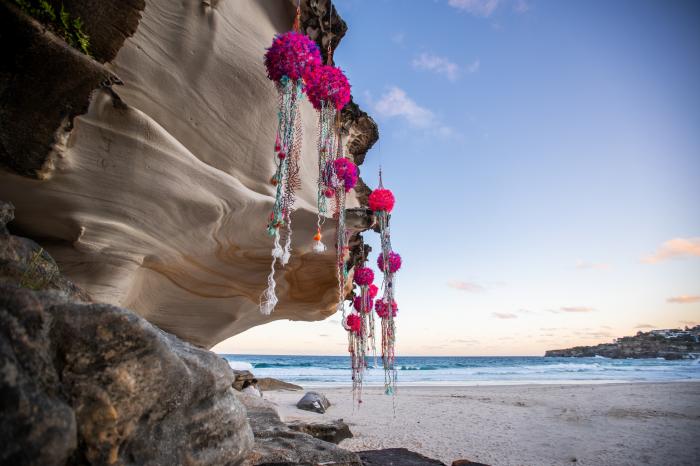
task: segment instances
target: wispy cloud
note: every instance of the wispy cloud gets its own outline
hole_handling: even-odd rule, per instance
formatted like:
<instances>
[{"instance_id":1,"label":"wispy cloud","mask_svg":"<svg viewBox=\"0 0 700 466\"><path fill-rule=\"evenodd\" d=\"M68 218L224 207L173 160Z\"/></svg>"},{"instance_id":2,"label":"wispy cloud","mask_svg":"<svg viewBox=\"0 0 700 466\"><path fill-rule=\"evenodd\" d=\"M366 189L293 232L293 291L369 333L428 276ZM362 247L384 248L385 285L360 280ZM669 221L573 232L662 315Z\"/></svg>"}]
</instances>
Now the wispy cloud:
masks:
<instances>
[{"instance_id":1,"label":"wispy cloud","mask_svg":"<svg viewBox=\"0 0 700 466\"><path fill-rule=\"evenodd\" d=\"M690 327L697 325L697 321L679 321L679 323L686 325Z\"/></svg>"},{"instance_id":2,"label":"wispy cloud","mask_svg":"<svg viewBox=\"0 0 700 466\"><path fill-rule=\"evenodd\" d=\"M472 74L477 72L480 68L480 61L481 60L477 59L476 60L469 64L466 68L467 73Z\"/></svg>"},{"instance_id":3,"label":"wispy cloud","mask_svg":"<svg viewBox=\"0 0 700 466\"><path fill-rule=\"evenodd\" d=\"M475 16L487 17L491 15L499 5L499 0L448 0L448 4L453 7L471 14Z\"/></svg>"},{"instance_id":4,"label":"wispy cloud","mask_svg":"<svg viewBox=\"0 0 700 466\"><path fill-rule=\"evenodd\" d=\"M576 269L583 270L603 270L608 268L611 266L607 263L597 263L578 260L576 264Z\"/></svg>"},{"instance_id":5,"label":"wispy cloud","mask_svg":"<svg viewBox=\"0 0 700 466\"><path fill-rule=\"evenodd\" d=\"M424 52L413 59L412 64L413 67L420 70L426 70L443 75L449 80L453 82L457 80L462 72L461 67L447 58L433 54ZM479 70L479 61L477 60L464 69L468 73L473 73Z\"/></svg>"},{"instance_id":6,"label":"wispy cloud","mask_svg":"<svg viewBox=\"0 0 700 466\"><path fill-rule=\"evenodd\" d=\"M446 283L449 287L457 290L469 292L482 292L486 289L483 286L473 282L470 282L453 280Z\"/></svg>"},{"instance_id":7,"label":"wispy cloud","mask_svg":"<svg viewBox=\"0 0 700 466\"><path fill-rule=\"evenodd\" d=\"M511 313L493 312L492 315L494 318L501 319L515 319L519 316L515 315L517 314Z\"/></svg>"},{"instance_id":8,"label":"wispy cloud","mask_svg":"<svg viewBox=\"0 0 700 466\"><path fill-rule=\"evenodd\" d=\"M595 309L590 307L582 306L564 306L557 309L549 309L548 312L553 313L587 313L595 311Z\"/></svg>"},{"instance_id":9,"label":"wispy cloud","mask_svg":"<svg viewBox=\"0 0 700 466\"><path fill-rule=\"evenodd\" d=\"M673 259L693 257L700 257L700 237L694 237L690 238L675 238L663 243L656 252L643 258L642 261L646 263L653 264L661 262L666 260Z\"/></svg>"},{"instance_id":10,"label":"wispy cloud","mask_svg":"<svg viewBox=\"0 0 700 466\"><path fill-rule=\"evenodd\" d=\"M667 300L668 303L685 304L700 302L700 296L690 295L682 295L678 296L670 297Z\"/></svg>"},{"instance_id":11,"label":"wispy cloud","mask_svg":"<svg viewBox=\"0 0 700 466\"><path fill-rule=\"evenodd\" d=\"M580 306L565 306L558 309L562 312L569 313L585 313L592 312L596 309L590 307Z\"/></svg>"},{"instance_id":12,"label":"wispy cloud","mask_svg":"<svg viewBox=\"0 0 700 466\"><path fill-rule=\"evenodd\" d=\"M639 325L635 326L635 329L652 329L657 328L656 326L649 324L641 323L643 324L637 324Z\"/></svg>"},{"instance_id":13,"label":"wispy cloud","mask_svg":"<svg viewBox=\"0 0 700 466\"><path fill-rule=\"evenodd\" d=\"M446 137L455 135L454 130L450 127L442 124L432 111L426 108L421 106L408 96L404 90L395 86L391 86L377 101L373 101L371 95L366 95L374 112L380 116L390 118L402 118L412 127L426 130L431 133L438 136Z\"/></svg>"},{"instance_id":14,"label":"wispy cloud","mask_svg":"<svg viewBox=\"0 0 700 466\"><path fill-rule=\"evenodd\" d=\"M391 40L392 42L396 44L401 45L404 43L405 38L405 34L403 32L399 32L392 35Z\"/></svg>"},{"instance_id":15,"label":"wispy cloud","mask_svg":"<svg viewBox=\"0 0 700 466\"><path fill-rule=\"evenodd\" d=\"M525 0L516 0L513 9L516 13L523 14L529 11L530 9L530 4Z\"/></svg>"},{"instance_id":16,"label":"wispy cloud","mask_svg":"<svg viewBox=\"0 0 700 466\"><path fill-rule=\"evenodd\" d=\"M430 110L419 105L409 97L404 90L394 86L388 89L373 106L376 113L385 117L398 117L403 118L413 126L421 128L427 128L435 124L436 119L434 114Z\"/></svg>"},{"instance_id":17,"label":"wispy cloud","mask_svg":"<svg viewBox=\"0 0 700 466\"><path fill-rule=\"evenodd\" d=\"M477 340L465 339L454 339L449 341L452 343L460 344L471 345L477 344L481 343Z\"/></svg>"}]
</instances>

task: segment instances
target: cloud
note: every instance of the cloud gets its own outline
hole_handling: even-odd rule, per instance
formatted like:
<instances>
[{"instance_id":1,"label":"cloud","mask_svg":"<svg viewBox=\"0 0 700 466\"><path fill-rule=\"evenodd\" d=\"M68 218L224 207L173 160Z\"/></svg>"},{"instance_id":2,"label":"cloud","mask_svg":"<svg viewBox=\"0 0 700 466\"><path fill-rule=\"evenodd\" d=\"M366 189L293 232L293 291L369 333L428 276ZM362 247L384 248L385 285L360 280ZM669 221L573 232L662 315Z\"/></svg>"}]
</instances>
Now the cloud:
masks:
<instances>
[{"instance_id":1,"label":"cloud","mask_svg":"<svg viewBox=\"0 0 700 466\"><path fill-rule=\"evenodd\" d=\"M402 32L400 32L395 34L391 37L391 41L396 44L401 45L403 44L405 39L405 34Z\"/></svg>"},{"instance_id":2,"label":"cloud","mask_svg":"<svg viewBox=\"0 0 700 466\"><path fill-rule=\"evenodd\" d=\"M452 62L447 58L428 53L421 53L418 57L414 58L412 62L413 67L420 70L427 70L446 76L448 80L455 82L458 78L460 73L460 66Z\"/></svg>"},{"instance_id":3,"label":"cloud","mask_svg":"<svg viewBox=\"0 0 700 466\"><path fill-rule=\"evenodd\" d=\"M573 313L585 313L592 312L596 309L590 308L592 307L578 306L564 306L559 309L560 312Z\"/></svg>"},{"instance_id":4,"label":"cloud","mask_svg":"<svg viewBox=\"0 0 700 466\"><path fill-rule=\"evenodd\" d=\"M610 265L606 263L595 263L578 260L576 264L576 268L580 270L588 270L592 269L603 270L609 268Z\"/></svg>"},{"instance_id":5,"label":"cloud","mask_svg":"<svg viewBox=\"0 0 700 466\"><path fill-rule=\"evenodd\" d=\"M700 302L700 296L690 295L682 295L678 296L670 297L667 300L668 303L685 304Z\"/></svg>"},{"instance_id":6,"label":"cloud","mask_svg":"<svg viewBox=\"0 0 700 466\"><path fill-rule=\"evenodd\" d=\"M635 326L635 329L652 329L657 328L656 326L649 324L637 324L639 325Z\"/></svg>"},{"instance_id":7,"label":"cloud","mask_svg":"<svg viewBox=\"0 0 700 466\"><path fill-rule=\"evenodd\" d=\"M493 13L499 4L499 0L448 0L449 6L459 9L475 16L488 17Z\"/></svg>"},{"instance_id":8,"label":"cloud","mask_svg":"<svg viewBox=\"0 0 700 466\"><path fill-rule=\"evenodd\" d=\"M329 335L327 334L319 334L319 337L329 337Z\"/></svg>"},{"instance_id":9,"label":"cloud","mask_svg":"<svg viewBox=\"0 0 700 466\"><path fill-rule=\"evenodd\" d=\"M486 289L484 287L476 283L470 282L451 280L453 281L449 281L447 285L452 288L462 291L471 292L482 292Z\"/></svg>"},{"instance_id":10,"label":"cloud","mask_svg":"<svg viewBox=\"0 0 700 466\"><path fill-rule=\"evenodd\" d=\"M466 67L466 71L470 74L476 73L480 68L480 61L478 58Z\"/></svg>"},{"instance_id":11,"label":"cloud","mask_svg":"<svg viewBox=\"0 0 700 466\"><path fill-rule=\"evenodd\" d=\"M690 327L692 327L696 325L698 323L695 321L679 321L679 323L686 325Z\"/></svg>"},{"instance_id":12,"label":"cloud","mask_svg":"<svg viewBox=\"0 0 700 466\"><path fill-rule=\"evenodd\" d=\"M690 238L675 238L668 241L664 242L656 252L643 258L642 261L649 264L655 264L666 260L673 259L693 257L700 257L700 237L694 237Z\"/></svg>"},{"instance_id":13,"label":"cloud","mask_svg":"<svg viewBox=\"0 0 700 466\"><path fill-rule=\"evenodd\" d=\"M515 319L519 316L513 313L508 313L494 312L493 311L492 316L498 319Z\"/></svg>"},{"instance_id":14,"label":"cloud","mask_svg":"<svg viewBox=\"0 0 700 466\"><path fill-rule=\"evenodd\" d=\"M528 2L525 0L516 0L516 1L513 7L513 10L517 13L523 14L530 10L530 6Z\"/></svg>"},{"instance_id":15,"label":"cloud","mask_svg":"<svg viewBox=\"0 0 700 466\"><path fill-rule=\"evenodd\" d=\"M436 119L434 114L428 109L420 106L414 101L400 88L392 86L388 90L373 106L376 113L385 117L398 117L403 118L410 124L415 127L422 128L427 128L436 125Z\"/></svg>"},{"instance_id":16,"label":"cloud","mask_svg":"<svg viewBox=\"0 0 700 466\"><path fill-rule=\"evenodd\" d=\"M479 341L477 340L463 339L454 339L449 341L452 343L463 344L470 345L479 344Z\"/></svg>"}]
</instances>

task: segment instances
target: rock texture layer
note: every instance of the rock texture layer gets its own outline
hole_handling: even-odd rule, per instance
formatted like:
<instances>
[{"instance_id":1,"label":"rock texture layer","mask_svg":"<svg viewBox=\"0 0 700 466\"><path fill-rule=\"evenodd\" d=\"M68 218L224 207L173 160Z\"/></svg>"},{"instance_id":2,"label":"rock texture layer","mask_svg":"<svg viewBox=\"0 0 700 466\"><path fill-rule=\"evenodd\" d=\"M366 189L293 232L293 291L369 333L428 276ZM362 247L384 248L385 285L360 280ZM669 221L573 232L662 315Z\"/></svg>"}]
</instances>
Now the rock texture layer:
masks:
<instances>
[{"instance_id":1,"label":"rock texture layer","mask_svg":"<svg viewBox=\"0 0 700 466\"><path fill-rule=\"evenodd\" d=\"M129 310L109 305L82 302L83 294L64 279L51 273L51 267L37 266L36 260L51 262L34 242L8 234L4 227L11 210L4 204L0 229L0 394L0 445L0 464L25 465L72 465L95 464L152 465L160 464L231 465L240 463L252 447L252 433L243 407L237 400L231 386L234 376L227 364L213 353L196 348L157 328ZM19 271L21 276L19 285L16 278Z\"/></svg>"},{"instance_id":2,"label":"rock texture layer","mask_svg":"<svg viewBox=\"0 0 700 466\"><path fill-rule=\"evenodd\" d=\"M11 87L0 88L3 100L18 95L0 114L2 127L27 113L21 103L41 94L52 97L31 112L52 117L36 123L36 136L25 129L1 144L31 156L28 161L0 153L9 170L0 171L0 196L18 206L15 231L40 241L69 277L96 300L133 309L155 325L205 348L247 329L275 319L318 320L333 314L338 297L333 248L320 255L310 252L315 228L316 114L306 101L301 110L306 138L301 163L303 181L293 219L294 237L292 258L286 269L277 272L279 304L272 316L262 316L257 309L269 269L271 240L265 233L265 223L273 201L273 188L268 182L275 168L272 150L276 124L276 88L266 77L262 57L274 34L291 28L294 11L292 2L265 0L250 2L220 2L149 0L141 12L139 1L130 2L124 10L141 17L137 29L132 18L98 14L89 29L116 32L114 41L100 35L100 58L109 60L116 46L124 41L114 59L103 65L64 47L52 48L49 34L31 36L48 51L43 56L66 54L95 72L91 74L76 66L59 81L37 80L33 87L21 86L21 75L47 75L39 59L28 60L20 43L9 82ZM353 104L342 114L350 151L360 160L376 139L376 124ZM334 222L328 221L323 232L329 247L335 234ZM83 17L99 6L94 2L84 2ZM34 174L40 165L39 180L21 175ZM360 204L352 195L349 208ZM85 95L93 88L88 107ZM329 2L309 1L318 7ZM40 158L42 150L51 156Z\"/></svg>"}]
</instances>

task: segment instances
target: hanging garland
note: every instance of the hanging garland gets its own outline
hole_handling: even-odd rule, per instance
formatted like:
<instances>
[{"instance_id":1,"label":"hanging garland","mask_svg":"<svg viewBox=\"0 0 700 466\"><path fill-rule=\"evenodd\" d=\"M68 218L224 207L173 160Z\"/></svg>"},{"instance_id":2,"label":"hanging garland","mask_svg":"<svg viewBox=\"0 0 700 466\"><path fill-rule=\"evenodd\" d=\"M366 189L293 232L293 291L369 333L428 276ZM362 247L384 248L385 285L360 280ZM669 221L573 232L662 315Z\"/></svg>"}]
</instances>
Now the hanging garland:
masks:
<instances>
[{"instance_id":1,"label":"hanging garland","mask_svg":"<svg viewBox=\"0 0 700 466\"><path fill-rule=\"evenodd\" d=\"M390 227L389 223L395 200L393 193L383 187L381 171L380 169L379 180L379 187L370 194L368 201L369 207L375 214L380 232L381 250L377 263L379 268L383 273L383 291L382 298L375 303L375 311L380 319L382 332L381 339L381 353L385 378L385 394L395 394L397 372L394 365L395 359L395 318L398 310L398 306L394 298L395 289L394 284L394 275L400 268L402 263L400 255L392 250L391 244Z\"/></svg>"},{"instance_id":2,"label":"hanging garland","mask_svg":"<svg viewBox=\"0 0 700 466\"><path fill-rule=\"evenodd\" d=\"M278 301L275 291L276 283L274 279L275 266L278 259L283 267L290 259L292 233L291 220L295 199L295 191L300 187L299 168L299 161L301 150L302 127L299 112L299 105L304 89L304 78L311 75L322 63L319 49L315 42L305 35L298 32L300 11L298 7L295 22L295 30L276 36L265 54L265 64L269 78L275 82L278 90L278 124L273 157L278 168L270 181L276 188L275 200L267 228L269 235L273 237L272 261L267 288L261 298L260 311L267 316L272 312Z\"/></svg>"},{"instance_id":3,"label":"hanging garland","mask_svg":"<svg viewBox=\"0 0 700 466\"><path fill-rule=\"evenodd\" d=\"M322 65L313 70L306 79L307 86L306 91L310 102L319 113L318 158L317 203L317 229L314 238L313 251L322 253L326 248L322 241L321 228L329 211L329 205L339 187L339 178L343 177L338 175L336 162L342 155L342 143L340 135L340 112L350 99L350 86L343 72L339 68L329 65ZM329 63L332 55L329 47Z\"/></svg>"},{"instance_id":4,"label":"hanging garland","mask_svg":"<svg viewBox=\"0 0 700 466\"><path fill-rule=\"evenodd\" d=\"M356 296L353 302L353 310L344 320L344 326L348 333L348 350L351 356L351 364L353 388L353 399L361 403L362 386L364 371L367 365L366 359L369 348L373 348L374 328L372 309L373 297L372 292L376 297L377 287L373 285L374 275L373 269L366 267L356 267L353 280L360 287L360 295Z\"/></svg>"}]
</instances>

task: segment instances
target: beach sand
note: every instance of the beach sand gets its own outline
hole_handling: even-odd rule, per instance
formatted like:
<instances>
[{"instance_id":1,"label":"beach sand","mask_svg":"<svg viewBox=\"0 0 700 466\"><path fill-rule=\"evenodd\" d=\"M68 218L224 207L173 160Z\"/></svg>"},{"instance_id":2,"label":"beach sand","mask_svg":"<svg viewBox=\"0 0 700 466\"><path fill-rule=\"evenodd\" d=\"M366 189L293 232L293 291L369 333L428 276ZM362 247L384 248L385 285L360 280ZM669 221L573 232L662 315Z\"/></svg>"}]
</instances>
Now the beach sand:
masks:
<instances>
[{"instance_id":1,"label":"beach sand","mask_svg":"<svg viewBox=\"0 0 700 466\"><path fill-rule=\"evenodd\" d=\"M464 458L493 465L559 465L570 464L597 465L700 465L700 383L696 382L666 383L432 387L399 387L394 418L391 397L385 396L380 387L365 387L362 407L353 411L352 394L348 388L308 388L325 394L333 405L324 415L299 410L294 406L304 393L298 392L266 392L264 397L277 404L281 416L287 421L298 419L319 421L343 418L350 426L355 438L342 441L341 446L354 451L382 448L403 447L443 461L449 465L453 460Z\"/></svg>"}]
</instances>

